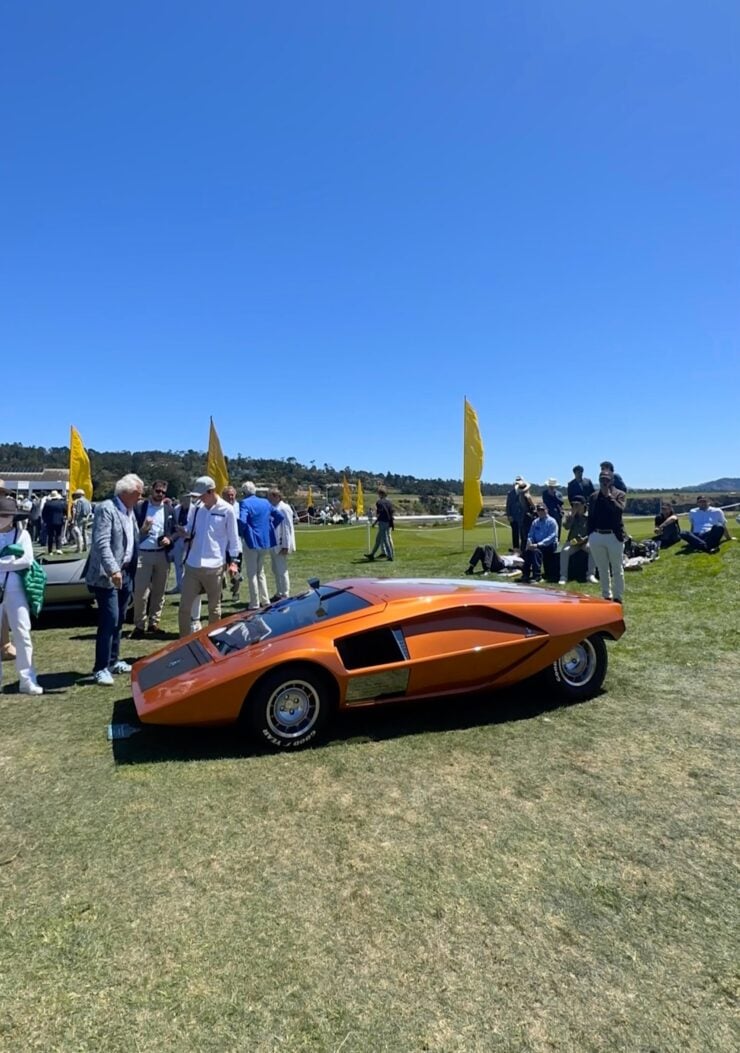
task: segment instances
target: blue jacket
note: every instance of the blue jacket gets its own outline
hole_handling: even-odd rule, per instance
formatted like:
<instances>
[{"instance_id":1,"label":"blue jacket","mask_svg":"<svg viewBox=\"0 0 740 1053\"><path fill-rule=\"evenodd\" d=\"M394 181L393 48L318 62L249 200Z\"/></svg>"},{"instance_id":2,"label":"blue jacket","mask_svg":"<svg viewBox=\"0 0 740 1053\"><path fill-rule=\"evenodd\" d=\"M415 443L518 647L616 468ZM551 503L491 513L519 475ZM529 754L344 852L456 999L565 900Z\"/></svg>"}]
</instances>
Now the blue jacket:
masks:
<instances>
[{"instance_id":1,"label":"blue jacket","mask_svg":"<svg viewBox=\"0 0 740 1053\"><path fill-rule=\"evenodd\" d=\"M557 539L558 525L555 519L548 515L542 519L538 516L534 521L531 526L527 540L541 548L557 545Z\"/></svg>"},{"instance_id":2,"label":"blue jacket","mask_svg":"<svg viewBox=\"0 0 740 1053\"><path fill-rule=\"evenodd\" d=\"M239 531L246 547L250 549L269 549L275 547L277 543L275 531L275 527L283 521L284 516L266 499L253 494L239 501Z\"/></svg>"}]
</instances>

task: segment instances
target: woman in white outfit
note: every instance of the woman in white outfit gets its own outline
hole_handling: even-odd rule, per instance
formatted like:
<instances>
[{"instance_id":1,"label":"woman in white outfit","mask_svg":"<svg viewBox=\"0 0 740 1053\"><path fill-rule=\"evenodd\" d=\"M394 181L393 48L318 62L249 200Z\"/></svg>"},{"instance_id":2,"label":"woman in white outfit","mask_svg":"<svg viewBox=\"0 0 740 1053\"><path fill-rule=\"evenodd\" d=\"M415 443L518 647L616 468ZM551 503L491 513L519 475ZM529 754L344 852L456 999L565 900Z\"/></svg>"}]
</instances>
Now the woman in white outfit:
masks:
<instances>
[{"instance_id":1,"label":"woman in white outfit","mask_svg":"<svg viewBox=\"0 0 740 1053\"><path fill-rule=\"evenodd\" d=\"M30 612L20 572L27 569L33 563L33 550L30 535L18 520L28 517L19 512L14 500L9 497L0 497L0 554L8 545L19 545L23 550L23 556L10 555L0 556L0 622L5 614L13 635L16 651L15 662L19 678L19 689L22 694L43 695L43 690L37 681L33 661ZM2 667L0 663L0 679L2 675Z\"/></svg>"}]
</instances>

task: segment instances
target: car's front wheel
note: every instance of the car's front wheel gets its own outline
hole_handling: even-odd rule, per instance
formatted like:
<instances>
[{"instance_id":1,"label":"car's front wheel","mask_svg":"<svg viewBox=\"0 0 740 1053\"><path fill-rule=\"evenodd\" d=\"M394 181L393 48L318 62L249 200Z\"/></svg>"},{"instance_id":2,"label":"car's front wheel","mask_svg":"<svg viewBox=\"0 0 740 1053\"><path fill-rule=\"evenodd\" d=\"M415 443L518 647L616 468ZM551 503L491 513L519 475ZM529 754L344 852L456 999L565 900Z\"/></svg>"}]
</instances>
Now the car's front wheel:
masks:
<instances>
[{"instance_id":1,"label":"car's front wheel","mask_svg":"<svg viewBox=\"0 0 740 1053\"><path fill-rule=\"evenodd\" d=\"M264 677L253 688L245 702L242 712L242 720L261 741L275 749L296 749L316 740L326 726L336 695L336 686L330 677L314 667L296 665L276 669Z\"/></svg>"},{"instance_id":2,"label":"car's front wheel","mask_svg":"<svg viewBox=\"0 0 740 1053\"><path fill-rule=\"evenodd\" d=\"M599 692L605 678L608 661L606 645L602 636L594 634L576 644L544 671L545 680L549 688L563 700L576 702L592 698Z\"/></svg>"}]
</instances>

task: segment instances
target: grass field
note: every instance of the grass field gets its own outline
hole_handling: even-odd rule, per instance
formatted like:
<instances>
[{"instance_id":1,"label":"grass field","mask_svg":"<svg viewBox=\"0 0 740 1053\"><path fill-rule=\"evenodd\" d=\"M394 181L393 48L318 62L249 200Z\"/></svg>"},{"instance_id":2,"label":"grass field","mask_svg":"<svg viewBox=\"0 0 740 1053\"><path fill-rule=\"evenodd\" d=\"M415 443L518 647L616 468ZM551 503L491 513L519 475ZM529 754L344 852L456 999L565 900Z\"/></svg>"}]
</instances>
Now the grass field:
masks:
<instances>
[{"instance_id":1,"label":"grass field","mask_svg":"<svg viewBox=\"0 0 740 1053\"><path fill-rule=\"evenodd\" d=\"M5 666L6 691L0 698L2 821L0 828L0 1049L4 1051L331 1051L728 1051L738 1049L737 798L740 544L726 543L716 556L678 556L672 550L644 572L628 576L625 609L628 633L611 649L606 691L590 703L559 709L530 691L351 714L338 722L326 746L288 757L254 752L230 733L144 731L110 744L105 726L131 715L126 682L108 690L79 682L91 670L95 626L62 619L35 630L36 660L47 694L37 699L17 694L14 668ZM291 568L295 590L311 575L460 575L474 545L490 538L490 527L467 535L463 556L459 527L396 531L397 561L390 567L359 562L366 543L364 527L319 527L301 530ZM155 646L124 641L123 657L142 655ZM164 624L174 632L177 608L171 597Z\"/></svg>"}]
</instances>

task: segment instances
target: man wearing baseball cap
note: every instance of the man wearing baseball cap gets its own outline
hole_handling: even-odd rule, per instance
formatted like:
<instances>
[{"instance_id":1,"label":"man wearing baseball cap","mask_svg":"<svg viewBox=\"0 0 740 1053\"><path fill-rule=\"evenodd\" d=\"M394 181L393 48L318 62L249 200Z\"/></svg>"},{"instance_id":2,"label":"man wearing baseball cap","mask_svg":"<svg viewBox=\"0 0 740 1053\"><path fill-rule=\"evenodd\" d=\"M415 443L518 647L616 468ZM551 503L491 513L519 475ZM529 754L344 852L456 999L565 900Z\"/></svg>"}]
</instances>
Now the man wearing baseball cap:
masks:
<instances>
[{"instance_id":1,"label":"man wearing baseball cap","mask_svg":"<svg viewBox=\"0 0 740 1053\"><path fill-rule=\"evenodd\" d=\"M179 631L181 637L190 634L192 605L202 593L206 593L209 609L209 624L221 619L222 572L225 564L231 574L239 573L236 558L240 550L235 509L217 494L215 481L210 476L200 476L194 483L190 492L191 503L185 528L179 532L185 541L184 576L179 611Z\"/></svg>"},{"instance_id":2,"label":"man wearing baseball cap","mask_svg":"<svg viewBox=\"0 0 740 1053\"><path fill-rule=\"evenodd\" d=\"M557 550L557 523L548 513L546 505L541 501L536 504L536 518L532 524L528 534L526 546L523 554L524 562L523 574L521 581L526 583L532 580L539 583L542 579L543 559L545 554Z\"/></svg>"}]
</instances>

